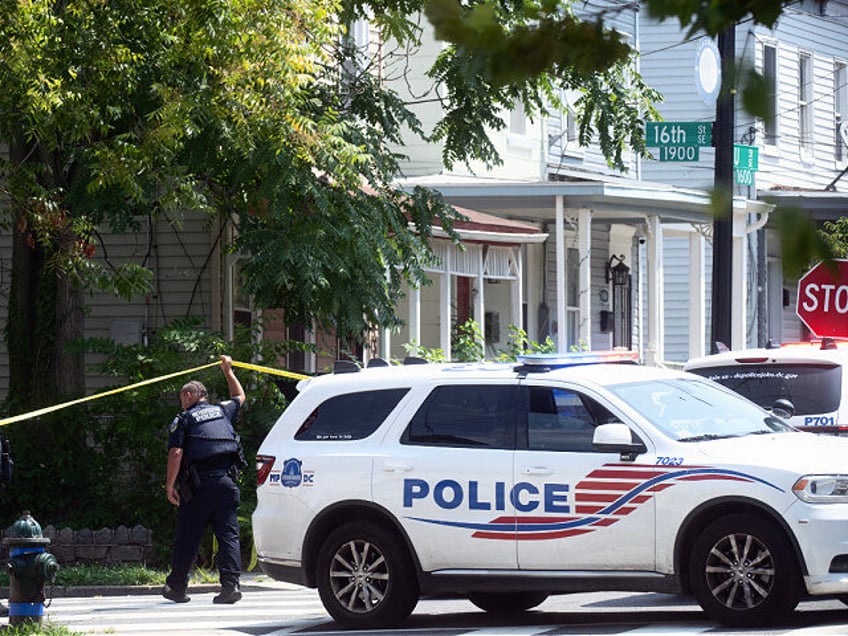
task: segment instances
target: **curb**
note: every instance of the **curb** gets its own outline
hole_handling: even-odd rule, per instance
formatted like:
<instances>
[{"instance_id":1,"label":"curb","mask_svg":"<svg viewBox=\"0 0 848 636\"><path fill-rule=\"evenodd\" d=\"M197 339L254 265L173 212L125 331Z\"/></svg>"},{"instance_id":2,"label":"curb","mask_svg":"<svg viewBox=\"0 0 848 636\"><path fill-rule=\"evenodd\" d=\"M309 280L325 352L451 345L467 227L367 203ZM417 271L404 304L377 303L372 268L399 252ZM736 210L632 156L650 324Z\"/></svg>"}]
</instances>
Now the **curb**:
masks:
<instances>
[{"instance_id":1,"label":"curb","mask_svg":"<svg viewBox=\"0 0 848 636\"><path fill-rule=\"evenodd\" d=\"M104 586L45 586L45 595L50 598L117 596L158 595L162 592L162 584L156 585ZM216 592L220 591L220 583L199 583L189 585L187 592L189 595ZM257 591L269 589L273 586L264 585L259 581L249 579L240 581L240 590L245 591ZM0 599L9 599L9 587L0 587Z\"/></svg>"}]
</instances>

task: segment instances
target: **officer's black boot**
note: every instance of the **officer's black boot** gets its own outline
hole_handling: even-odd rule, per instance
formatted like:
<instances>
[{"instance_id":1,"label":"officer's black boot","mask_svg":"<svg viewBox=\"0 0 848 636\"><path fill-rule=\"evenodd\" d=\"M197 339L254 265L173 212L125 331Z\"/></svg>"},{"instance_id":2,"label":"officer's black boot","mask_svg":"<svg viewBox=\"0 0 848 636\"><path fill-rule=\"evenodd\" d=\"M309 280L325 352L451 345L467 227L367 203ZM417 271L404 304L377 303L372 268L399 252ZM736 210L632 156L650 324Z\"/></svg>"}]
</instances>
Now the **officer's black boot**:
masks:
<instances>
[{"instance_id":1,"label":"officer's black boot","mask_svg":"<svg viewBox=\"0 0 848 636\"><path fill-rule=\"evenodd\" d=\"M242 597L242 592L241 594L238 584L234 587L223 587L221 592L213 598L213 604L233 604L239 601Z\"/></svg>"}]
</instances>

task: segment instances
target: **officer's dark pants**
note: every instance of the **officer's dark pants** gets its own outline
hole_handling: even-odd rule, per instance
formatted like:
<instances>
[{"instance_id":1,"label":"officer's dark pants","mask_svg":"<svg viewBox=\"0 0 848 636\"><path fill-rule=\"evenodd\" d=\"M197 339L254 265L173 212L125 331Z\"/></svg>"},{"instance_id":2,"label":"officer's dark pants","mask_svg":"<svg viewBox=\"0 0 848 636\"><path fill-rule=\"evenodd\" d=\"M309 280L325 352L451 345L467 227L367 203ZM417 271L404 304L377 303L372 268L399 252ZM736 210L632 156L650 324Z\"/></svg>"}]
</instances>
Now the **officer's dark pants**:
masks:
<instances>
[{"instance_id":1,"label":"officer's dark pants","mask_svg":"<svg viewBox=\"0 0 848 636\"><path fill-rule=\"evenodd\" d=\"M241 562L237 514L240 498L238 486L228 475L221 473L214 476L201 477L201 483L189 502L180 502L177 513L176 532L170 572L165 582L175 591L184 592L187 588L190 571L194 563L205 527L210 524L218 541L217 564L222 588L231 588L238 585L241 568Z\"/></svg>"}]
</instances>

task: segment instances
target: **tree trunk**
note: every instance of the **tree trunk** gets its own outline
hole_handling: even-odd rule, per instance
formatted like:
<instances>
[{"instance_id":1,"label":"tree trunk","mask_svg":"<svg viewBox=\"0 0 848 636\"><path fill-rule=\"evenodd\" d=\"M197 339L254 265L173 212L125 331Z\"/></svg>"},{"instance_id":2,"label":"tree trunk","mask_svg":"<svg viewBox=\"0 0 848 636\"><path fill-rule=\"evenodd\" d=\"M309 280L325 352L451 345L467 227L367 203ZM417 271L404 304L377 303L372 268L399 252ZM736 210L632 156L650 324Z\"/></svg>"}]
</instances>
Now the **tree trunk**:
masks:
<instances>
[{"instance_id":1,"label":"tree trunk","mask_svg":"<svg viewBox=\"0 0 848 636\"><path fill-rule=\"evenodd\" d=\"M81 292L72 286L66 275L48 265L50 247L38 244L31 232L27 219L26 201L14 201L16 225L12 237L12 266L7 325L5 335L9 358L10 383L9 400L15 412L52 404L64 397L79 397L85 392L84 369L82 354L69 354L64 347L71 340L82 336L84 324ZM25 144L12 142L10 146L10 159L14 165L21 165L29 154Z\"/></svg>"}]
</instances>

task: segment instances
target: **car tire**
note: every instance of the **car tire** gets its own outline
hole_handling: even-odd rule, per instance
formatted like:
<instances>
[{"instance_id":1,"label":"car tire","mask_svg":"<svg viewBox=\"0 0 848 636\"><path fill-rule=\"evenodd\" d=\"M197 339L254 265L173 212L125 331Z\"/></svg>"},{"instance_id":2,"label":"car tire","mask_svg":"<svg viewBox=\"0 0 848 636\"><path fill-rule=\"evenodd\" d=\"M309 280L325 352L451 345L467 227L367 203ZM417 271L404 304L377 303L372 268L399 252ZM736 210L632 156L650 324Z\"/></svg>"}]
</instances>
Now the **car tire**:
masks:
<instances>
[{"instance_id":1,"label":"car tire","mask_svg":"<svg viewBox=\"0 0 848 636\"><path fill-rule=\"evenodd\" d=\"M474 605L488 613L499 615L518 613L534 608L546 600L549 595L545 592L535 592L527 591L512 593L480 593L470 594L468 598Z\"/></svg>"},{"instance_id":2,"label":"car tire","mask_svg":"<svg viewBox=\"0 0 848 636\"><path fill-rule=\"evenodd\" d=\"M316 579L320 598L328 613L344 627L352 629L375 629L395 626L407 619L418 601L419 593L414 568L406 547L396 535L377 525L365 522L352 522L340 526L327 537L318 552Z\"/></svg>"},{"instance_id":3,"label":"car tire","mask_svg":"<svg viewBox=\"0 0 848 636\"><path fill-rule=\"evenodd\" d=\"M691 553L690 566L691 585L696 599L709 616L727 626L742 627L775 624L792 612L800 600L802 584L799 566L786 536L773 524L759 518L741 514L736 514L720 518L705 528L695 542Z\"/></svg>"}]
</instances>

